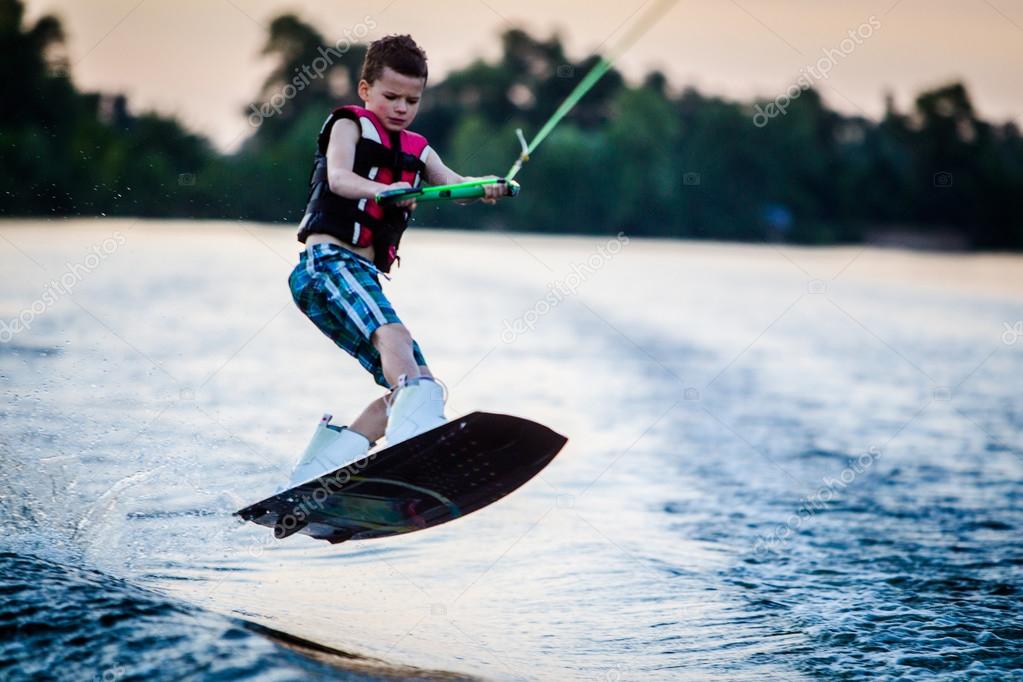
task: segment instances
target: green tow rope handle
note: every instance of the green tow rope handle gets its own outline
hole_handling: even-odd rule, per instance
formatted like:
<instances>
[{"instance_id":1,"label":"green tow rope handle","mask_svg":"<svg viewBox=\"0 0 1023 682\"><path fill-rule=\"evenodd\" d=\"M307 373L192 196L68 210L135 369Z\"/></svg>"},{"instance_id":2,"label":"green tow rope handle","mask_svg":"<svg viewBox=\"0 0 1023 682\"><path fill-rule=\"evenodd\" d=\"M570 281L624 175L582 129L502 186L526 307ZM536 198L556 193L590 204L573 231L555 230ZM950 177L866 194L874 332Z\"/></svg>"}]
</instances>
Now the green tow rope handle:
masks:
<instances>
[{"instance_id":1,"label":"green tow rope handle","mask_svg":"<svg viewBox=\"0 0 1023 682\"><path fill-rule=\"evenodd\" d=\"M429 202L445 200L481 198L485 196L485 186L495 184L505 185L505 195L513 197L519 194L520 186L516 181L503 178L494 178L447 185L426 186L415 188L389 189L378 193L375 198L378 204L385 205L407 199L414 199L418 202Z\"/></svg>"},{"instance_id":2,"label":"green tow rope handle","mask_svg":"<svg viewBox=\"0 0 1023 682\"><path fill-rule=\"evenodd\" d=\"M418 202L424 202L450 199L477 198L485 196L484 185L496 183L506 183L506 196L517 196L520 186L513 180L536 148L574 107L579 100L610 70L619 57L633 45L673 7L678 0L655 0L608 52L590 70L551 116L531 142L527 142L522 130L517 128L516 133L521 149L521 153L504 178L472 181L458 184L406 189L385 190L374 197L380 205L398 200L413 198Z\"/></svg>"}]
</instances>

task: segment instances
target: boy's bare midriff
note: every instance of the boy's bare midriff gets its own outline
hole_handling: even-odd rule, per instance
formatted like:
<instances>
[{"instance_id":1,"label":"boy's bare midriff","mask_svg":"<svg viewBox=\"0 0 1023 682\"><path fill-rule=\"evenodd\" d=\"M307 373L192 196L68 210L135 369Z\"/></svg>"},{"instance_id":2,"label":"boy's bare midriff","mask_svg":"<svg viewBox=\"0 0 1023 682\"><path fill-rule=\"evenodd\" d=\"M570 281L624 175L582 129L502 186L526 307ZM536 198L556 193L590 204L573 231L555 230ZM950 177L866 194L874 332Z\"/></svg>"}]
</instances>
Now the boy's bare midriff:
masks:
<instances>
[{"instance_id":1,"label":"boy's bare midriff","mask_svg":"<svg viewBox=\"0 0 1023 682\"><path fill-rule=\"evenodd\" d=\"M314 233L307 236L305 243L307 246L318 243L329 243L338 245L351 251L363 257L372 262L374 259L374 249L372 245L365 247L358 247L352 244L347 244L336 238L330 235L319 233Z\"/></svg>"}]
</instances>

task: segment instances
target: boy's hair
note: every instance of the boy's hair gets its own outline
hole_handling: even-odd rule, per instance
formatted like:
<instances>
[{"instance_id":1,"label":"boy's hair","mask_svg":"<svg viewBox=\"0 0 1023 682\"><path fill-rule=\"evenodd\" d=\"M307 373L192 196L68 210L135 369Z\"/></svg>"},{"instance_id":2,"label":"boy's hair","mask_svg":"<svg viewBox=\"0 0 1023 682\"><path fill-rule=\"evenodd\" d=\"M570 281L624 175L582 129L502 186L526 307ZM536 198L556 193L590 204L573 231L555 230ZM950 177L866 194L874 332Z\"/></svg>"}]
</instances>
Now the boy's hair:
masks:
<instances>
[{"instance_id":1,"label":"boy's hair","mask_svg":"<svg viewBox=\"0 0 1023 682\"><path fill-rule=\"evenodd\" d=\"M428 74L426 54L415 42L410 35L390 35L372 42L367 51L363 64L361 78L372 84L382 75L385 66L406 76L423 78L425 83Z\"/></svg>"}]
</instances>

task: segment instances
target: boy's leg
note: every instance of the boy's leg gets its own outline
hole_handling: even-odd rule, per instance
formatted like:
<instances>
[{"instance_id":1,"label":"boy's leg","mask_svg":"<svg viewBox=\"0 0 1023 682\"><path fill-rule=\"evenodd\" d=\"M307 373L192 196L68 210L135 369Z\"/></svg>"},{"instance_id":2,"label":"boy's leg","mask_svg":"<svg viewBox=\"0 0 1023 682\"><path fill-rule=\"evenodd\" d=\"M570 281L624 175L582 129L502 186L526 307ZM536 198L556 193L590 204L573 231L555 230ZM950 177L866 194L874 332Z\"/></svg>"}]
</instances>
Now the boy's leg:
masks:
<instances>
[{"instance_id":1,"label":"boy's leg","mask_svg":"<svg viewBox=\"0 0 1023 682\"><path fill-rule=\"evenodd\" d=\"M420 383L423 376L421 370L425 365L425 359L405 326L399 322L379 326L370 337L378 354L380 362L378 381L382 377L393 391L386 408L385 437L390 445L446 423L444 405L447 390L436 380ZM398 388L400 379L403 374L408 382L405 388ZM426 374L432 380L432 375Z\"/></svg>"},{"instance_id":2,"label":"boy's leg","mask_svg":"<svg viewBox=\"0 0 1023 682\"><path fill-rule=\"evenodd\" d=\"M444 411L447 389L425 369L425 361L417 344L402 324L390 324L377 329L373 337L378 363L376 375L378 383L386 383L392 392L388 397L385 411L386 419L384 436L390 446L442 425L447 421Z\"/></svg>"},{"instance_id":3,"label":"boy's leg","mask_svg":"<svg viewBox=\"0 0 1023 682\"><path fill-rule=\"evenodd\" d=\"M387 421L385 396L377 399L370 403L356 419L352 421L348 428L359 433L364 436L372 443L383 437Z\"/></svg>"},{"instance_id":4,"label":"boy's leg","mask_svg":"<svg viewBox=\"0 0 1023 682\"><path fill-rule=\"evenodd\" d=\"M420 370L413 355L413 340L411 335L403 324L389 323L379 327L372 333L371 342L380 354L382 369L385 378L391 387L397 386L399 375L404 374L410 379L420 376Z\"/></svg>"},{"instance_id":5,"label":"boy's leg","mask_svg":"<svg viewBox=\"0 0 1023 682\"><path fill-rule=\"evenodd\" d=\"M364 455L373 442L388 434L388 404L402 372L410 377L431 376L421 352L397 317L380 288L378 279L355 259L328 245L316 244L302 252L299 263L289 277L289 287L296 305L327 336L372 374L377 384L392 390L389 396L373 401L347 429L338 430L322 420L308 446L290 476L294 484ZM379 334L375 334L381 324L386 328Z\"/></svg>"},{"instance_id":6,"label":"boy's leg","mask_svg":"<svg viewBox=\"0 0 1023 682\"><path fill-rule=\"evenodd\" d=\"M377 441L384 436L387 422L386 405L387 396L383 396L370 403L358 417L348 425L350 429L364 436L371 442ZM418 366L419 376L433 377L426 365Z\"/></svg>"}]
</instances>

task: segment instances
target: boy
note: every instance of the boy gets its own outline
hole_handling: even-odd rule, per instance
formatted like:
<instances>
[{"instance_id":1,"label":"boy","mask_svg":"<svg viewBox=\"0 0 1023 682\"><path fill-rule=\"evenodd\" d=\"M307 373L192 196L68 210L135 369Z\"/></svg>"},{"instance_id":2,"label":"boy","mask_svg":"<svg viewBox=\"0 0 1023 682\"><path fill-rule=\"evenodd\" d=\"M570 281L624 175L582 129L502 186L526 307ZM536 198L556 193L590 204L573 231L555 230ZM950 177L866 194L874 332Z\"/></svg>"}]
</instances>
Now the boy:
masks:
<instances>
[{"instance_id":1,"label":"boy","mask_svg":"<svg viewBox=\"0 0 1023 682\"><path fill-rule=\"evenodd\" d=\"M381 208L373 198L384 189L417 187L422 179L431 184L447 184L473 180L448 169L423 137L407 130L418 110L427 78L426 56L409 35L383 37L369 45L357 91L365 106L345 106L333 111L320 132L307 209L297 236L306 246L288 280L294 301L322 332L361 363L389 393L372 402L349 426L330 426L330 415L323 416L308 447L291 473L291 486L305 482L365 456L381 435L391 445L443 424L444 388L432 375L417 343L401 322L382 291L377 273L387 273L397 257L398 244L415 204L414 199ZM494 204L505 188L488 184L484 203Z\"/></svg>"}]
</instances>

